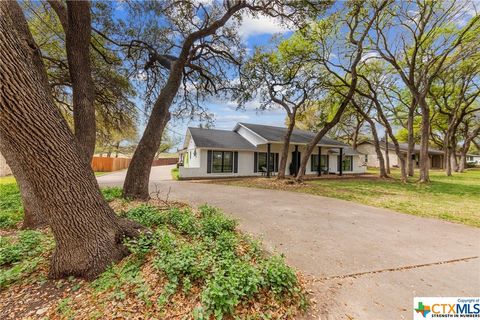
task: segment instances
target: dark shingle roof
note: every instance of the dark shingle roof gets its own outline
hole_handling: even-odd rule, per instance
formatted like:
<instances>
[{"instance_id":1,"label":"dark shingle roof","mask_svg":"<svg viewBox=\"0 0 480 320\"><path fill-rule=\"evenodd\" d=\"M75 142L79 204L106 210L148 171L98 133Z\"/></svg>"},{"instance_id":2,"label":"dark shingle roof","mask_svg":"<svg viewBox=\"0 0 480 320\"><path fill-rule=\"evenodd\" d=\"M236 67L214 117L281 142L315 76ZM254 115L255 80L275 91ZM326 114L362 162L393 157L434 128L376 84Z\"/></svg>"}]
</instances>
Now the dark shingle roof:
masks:
<instances>
[{"instance_id":1,"label":"dark shingle roof","mask_svg":"<svg viewBox=\"0 0 480 320\"><path fill-rule=\"evenodd\" d=\"M194 140L196 147L201 148L227 149L250 150L256 150L256 147L250 143L239 134L236 132L227 130L209 129L197 128L189 127L189 130L193 140Z\"/></svg>"},{"instance_id":2,"label":"dark shingle roof","mask_svg":"<svg viewBox=\"0 0 480 320\"><path fill-rule=\"evenodd\" d=\"M264 125L244 123L238 123L241 125L249 129L254 132L268 141L273 142L282 142L284 138L287 128L283 127L270 126ZM309 131L294 129L292 133L291 139L291 143L298 143L307 144L315 137L315 133ZM321 139L319 145L339 146L348 146L348 145L338 141L325 137Z\"/></svg>"},{"instance_id":3,"label":"dark shingle roof","mask_svg":"<svg viewBox=\"0 0 480 320\"><path fill-rule=\"evenodd\" d=\"M440 155L444 153L444 152L440 150L435 148L429 147L429 154ZM403 152L407 152L408 148L408 144L406 143L399 143L400 151ZM414 146L414 150L415 154L420 152L420 145L416 144ZM388 143L389 147L389 150L394 151L395 149L395 145L391 142ZM385 147L385 140L381 139L383 140L380 142L380 146L383 150ZM372 141L368 140L361 143L368 143L374 145L374 141Z\"/></svg>"}]
</instances>

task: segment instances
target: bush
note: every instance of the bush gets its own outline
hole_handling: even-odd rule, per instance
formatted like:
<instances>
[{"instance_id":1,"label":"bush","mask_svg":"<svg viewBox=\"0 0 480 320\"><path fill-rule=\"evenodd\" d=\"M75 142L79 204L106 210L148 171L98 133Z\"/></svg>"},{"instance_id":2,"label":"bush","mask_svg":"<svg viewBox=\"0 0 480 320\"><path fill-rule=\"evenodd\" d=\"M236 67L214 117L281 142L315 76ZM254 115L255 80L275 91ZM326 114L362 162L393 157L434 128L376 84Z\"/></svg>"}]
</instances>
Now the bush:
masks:
<instances>
[{"instance_id":1,"label":"bush","mask_svg":"<svg viewBox=\"0 0 480 320\"><path fill-rule=\"evenodd\" d=\"M297 278L295 273L293 269L286 264L282 256L272 256L263 263L262 268L262 274L265 280L266 286L270 289L276 294L280 296L288 295L293 293L298 284Z\"/></svg>"},{"instance_id":2,"label":"bush","mask_svg":"<svg viewBox=\"0 0 480 320\"><path fill-rule=\"evenodd\" d=\"M104 197L107 202L113 201L113 200L122 198L122 188L116 187L104 187L106 188L102 188L101 191Z\"/></svg>"},{"instance_id":3,"label":"bush","mask_svg":"<svg viewBox=\"0 0 480 320\"><path fill-rule=\"evenodd\" d=\"M228 268L218 270L207 282L202 294L202 303L206 310L211 311L217 318L221 318L225 314L232 314L235 308L243 298L250 298L259 290L262 280L260 273L255 267L246 262L237 261L236 263L230 263Z\"/></svg>"},{"instance_id":4,"label":"bush","mask_svg":"<svg viewBox=\"0 0 480 320\"><path fill-rule=\"evenodd\" d=\"M202 217L200 222L203 235L212 237L216 237L224 231L234 231L238 223L233 219L229 218L224 215L217 209L208 206L204 206L200 208L201 217Z\"/></svg>"},{"instance_id":5,"label":"bush","mask_svg":"<svg viewBox=\"0 0 480 320\"><path fill-rule=\"evenodd\" d=\"M165 220L164 215L160 213L158 209L152 206L144 204L138 207L131 209L125 213L126 217L139 223L147 227L157 226L163 224L164 224Z\"/></svg>"},{"instance_id":6,"label":"bush","mask_svg":"<svg viewBox=\"0 0 480 320\"><path fill-rule=\"evenodd\" d=\"M178 231L184 234L193 236L198 234L197 218L195 217L190 209L185 209L181 210L177 208L171 208L167 213L167 222L178 229Z\"/></svg>"}]
</instances>

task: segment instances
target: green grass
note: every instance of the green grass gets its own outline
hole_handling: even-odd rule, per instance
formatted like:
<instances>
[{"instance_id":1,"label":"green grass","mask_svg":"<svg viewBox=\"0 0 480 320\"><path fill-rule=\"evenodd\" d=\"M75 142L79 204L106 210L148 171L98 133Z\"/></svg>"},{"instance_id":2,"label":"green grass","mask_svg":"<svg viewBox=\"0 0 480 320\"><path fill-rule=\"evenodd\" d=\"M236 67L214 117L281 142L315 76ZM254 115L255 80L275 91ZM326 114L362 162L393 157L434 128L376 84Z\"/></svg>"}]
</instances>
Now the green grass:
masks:
<instances>
[{"instance_id":1,"label":"green grass","mask_svg":"<svg viewBox=\"0 0 480 320\"><path fill-rule=\"evenodd\" d=\"M0 229L9 229L15 227L17 223L23 220L23 210L19 191L16 183L0 183Z\"/></svg>"},{"instance_id":2,"label":"green grass","mask_svg":"<svg viewBox=\"0 0 480 320\"><path fill-rule=\"evenodd\" d=\"M171 175L173 180L179 180L180 176L179 178L179 168L173 168L171 171Z\"/></svg>"},{"instance_id":3,"label":"green grass","mask_svg":"<svg viewBox=\"0 0 480 320\"><path fill-rule=\"evenodd\" d=\"M23 208L19 190L15 181L8 183L4 181L13 181L10 179L0 182L0 229L11 229L16 227L19 222L23 220ZM108 187L100 189L106 201L111 201L122 197L122 189L117 187Z\"/></svg>"},{"instance_id":4,"label":"green grass","mask_svg":"<svg viewBox=\"0 0 480 320\"><path fill-rule=\"evenodd\" d=\"M300 192L357 202L377 207L387 208L399 212L426 217L431 217L473 226L480 227L480 169L471 169L464 173L455 173L450 177L445 176L443 171L434 170L430 171L431 183L427 184L419 184L416 177L410 178L408 183L400 183L399 178L399 170L392 170L393 179L367 179L363 178L343 179L323 179L307 181L305 186L294 186L286 189L290 191ZM264 183L261 179L243 179L235 181L219 181L215 183L252 187L274 189L278 188L277 184Z\"/></svg>"}]
</instances>

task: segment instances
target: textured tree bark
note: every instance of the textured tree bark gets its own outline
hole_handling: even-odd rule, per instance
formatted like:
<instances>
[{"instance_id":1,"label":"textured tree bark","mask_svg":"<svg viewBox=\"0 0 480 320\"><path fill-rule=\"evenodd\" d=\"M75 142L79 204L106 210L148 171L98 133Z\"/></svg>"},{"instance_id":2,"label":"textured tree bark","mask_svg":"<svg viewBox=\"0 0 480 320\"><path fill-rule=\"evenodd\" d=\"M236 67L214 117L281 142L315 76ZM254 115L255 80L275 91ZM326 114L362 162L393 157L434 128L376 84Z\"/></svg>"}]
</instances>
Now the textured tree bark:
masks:
<instances>
[{"instance_id":1,"label":"textured tree bark","mask_svg":"<svg viewBox=\"0 0 480 320\"><path fill-rule=\"evenodd\" d=\"M119 218L103 199L92 171L86 163L81 160L76 140L70 131L66 122L54 104L51 96L45 89L42 83L42 77L29 58L33 49L21 41L21 35L15 27L18 22L7 2L0 2L0 89L0 136L3 141L0 147L0 152L11 155L30 185L52 230L56 243L51 265L50 276L56 278L70 275L93 278L103 271L109 264L122 258L129 253L122 243L124 236L138 236L139 226L132 222Z\"/></svg>"},{"instance_id":2,"label":"textured tree bark","mask_svg":"<svg viewBox=\"0 0 480 320\"><path fill-rule=\"evenodd\" d=\"M293 114L288 125L286 135L285 133L282 149L281 159L279 165L277 179L282 180L280 179L285 179L285 175L288 155L291 136L293 130L295 125L295 114Z\"/></svg>"},{"instance_id":3,"label":"textured tree bark","mask_svg":"<svg viewBox=\"0 0 480 320\"><path fill-rule=\"evenodd\" d=\"M83 158L90 163L94 153L96 137L96 129L94 99L94 86L91 74L90 51L91 26L90 1L67 1L67 8L59 1L51 0L50 4L57 14L64 30L66 37L66 50L70 77L72 84L73 106L74 132Z\"/></svg>"},{"instance_id":4,"label":"textured tree bark","mask_svg":"<svg viewBox=\"0 0 480 320\"><path fill-rule=\"evenodd\" d=\"M149 178L151 170L151 166L157 151L160 145L163 132L170 118L169 108L177 92L180 85L181 79L180 73L176 74L172 77L172 72L170 78L173 78L161 91L160 96L164 99L157 99L154 105L143 135L135 151L128 169L123 188L123 196L126 198L147 200L149 197Z\"/></svg>"},{"instance_id":5,"label":"textured tree bark","mask_svg":"<svg viewBox=\"0 0 480 320\"><path fill-rule=\"evenodd\" d=\"M22 200L22 204L24 213L24 218L22 226L23 229L33 229L45 226L47 223L45 215L41 210L41 208L30 184L21 170L14 160L14 155L4 154L8 164L10 166L18 184ZM29 50L29 58L33 63L35 68L39 73L41 75L42 83L46 91L50 93L50 89L45 68L40 50L34 40L24 16L21 8L16 1L10 1L5 5L8 5L14 21L16 21L15 26L21 39L31 50ZM0 143L5 142L0 136ZM13 148L6 148L6 150L10 150Z\"/></svg>"},{"instance_id":6,"label":"textured tree bark","mask_svg":"<svg viewBox=\"0 0 480 320\"><path fill-rule=\"evenodd\" d=\"M422 120L421 137L420 150L419 169L420 173L419 182L424 183L430 182L429 173L430 161L428 151L429 147L430 127L430 111L425 98L419 98L419 104L422 114Z\"/></svg>"},{"instance_id":7,"label":"textured tree bark","mask_svg":"<svg viewBox=\"0 0 480 320\"><path fill-rule=\"evenodd\" d=\"M412 158L413 153L414 155L414 143L415 145L414 136L414 119L415 109L416 103L414 98L412 98L412 102L408 112L407 127L408 134L407 139L408 139L407 144L408 142L407 151L407 158L408 176L409 176L413 177L414 173L414 162L415 162Z\"/></svg>"}]
</instances>

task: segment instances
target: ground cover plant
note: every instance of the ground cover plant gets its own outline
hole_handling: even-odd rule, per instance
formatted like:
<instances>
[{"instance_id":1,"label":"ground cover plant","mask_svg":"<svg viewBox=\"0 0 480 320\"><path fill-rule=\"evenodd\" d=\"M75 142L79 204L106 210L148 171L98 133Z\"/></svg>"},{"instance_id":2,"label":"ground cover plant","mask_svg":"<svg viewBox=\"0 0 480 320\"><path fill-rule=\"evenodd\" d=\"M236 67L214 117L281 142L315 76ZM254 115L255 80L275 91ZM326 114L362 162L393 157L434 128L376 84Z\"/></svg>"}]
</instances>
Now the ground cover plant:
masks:
<instances>
[{"instance_id":1,"label":"ground cover plant","mask_svg":"<svg viewBox=\"0 0 480 320\"><path fill-rule=\"evenodd\" d=\"M480 169L470 169L463 173L456 173L452 176L446 176L443 171L431 170L430 178L432 180L430 184L420 184L416 182L417 176L410 178L408 183L401 183L399 170L392 169L392 179L381 179L374 176L345 179L325 179L307 180L302 184L279 183L275 179L257 178L250 178L225 181L220 180L212 182L237 186L284 190L305 193L357 202L377 207L387 208L399 212L426 217L430 217L473 226L480 227ZM369 172L377 174L373 169Z\"/></svg>"},{"instance_id":2,"label":"ground cover plant","mask_svg":"<svg viewBox=\"0 0 480 320\"><path fill-rule=\"evenodd\" d=\"M48 280L48 264L54 244L53 238L48 229L18 231L15 227L1 230L0 249L0 319L12 319L23 317L57 319L100 319L108 314L109 318L136 318L155 319L172 318L215 319L230 318L263 319L293 318L307 308L308 302L301 276L285 263L281 256L269 254L263 251L260 242L236 230L237 223L217 209L206 205L195 210L183 204L154 201L146 203L121 199L121 188L106 188L101 191L117 213L140 223L151 230L137 239L124 241L132 254L117 264L112 265L94 281L88 282L78 279Z\"/></svg>"}]
</instances>

